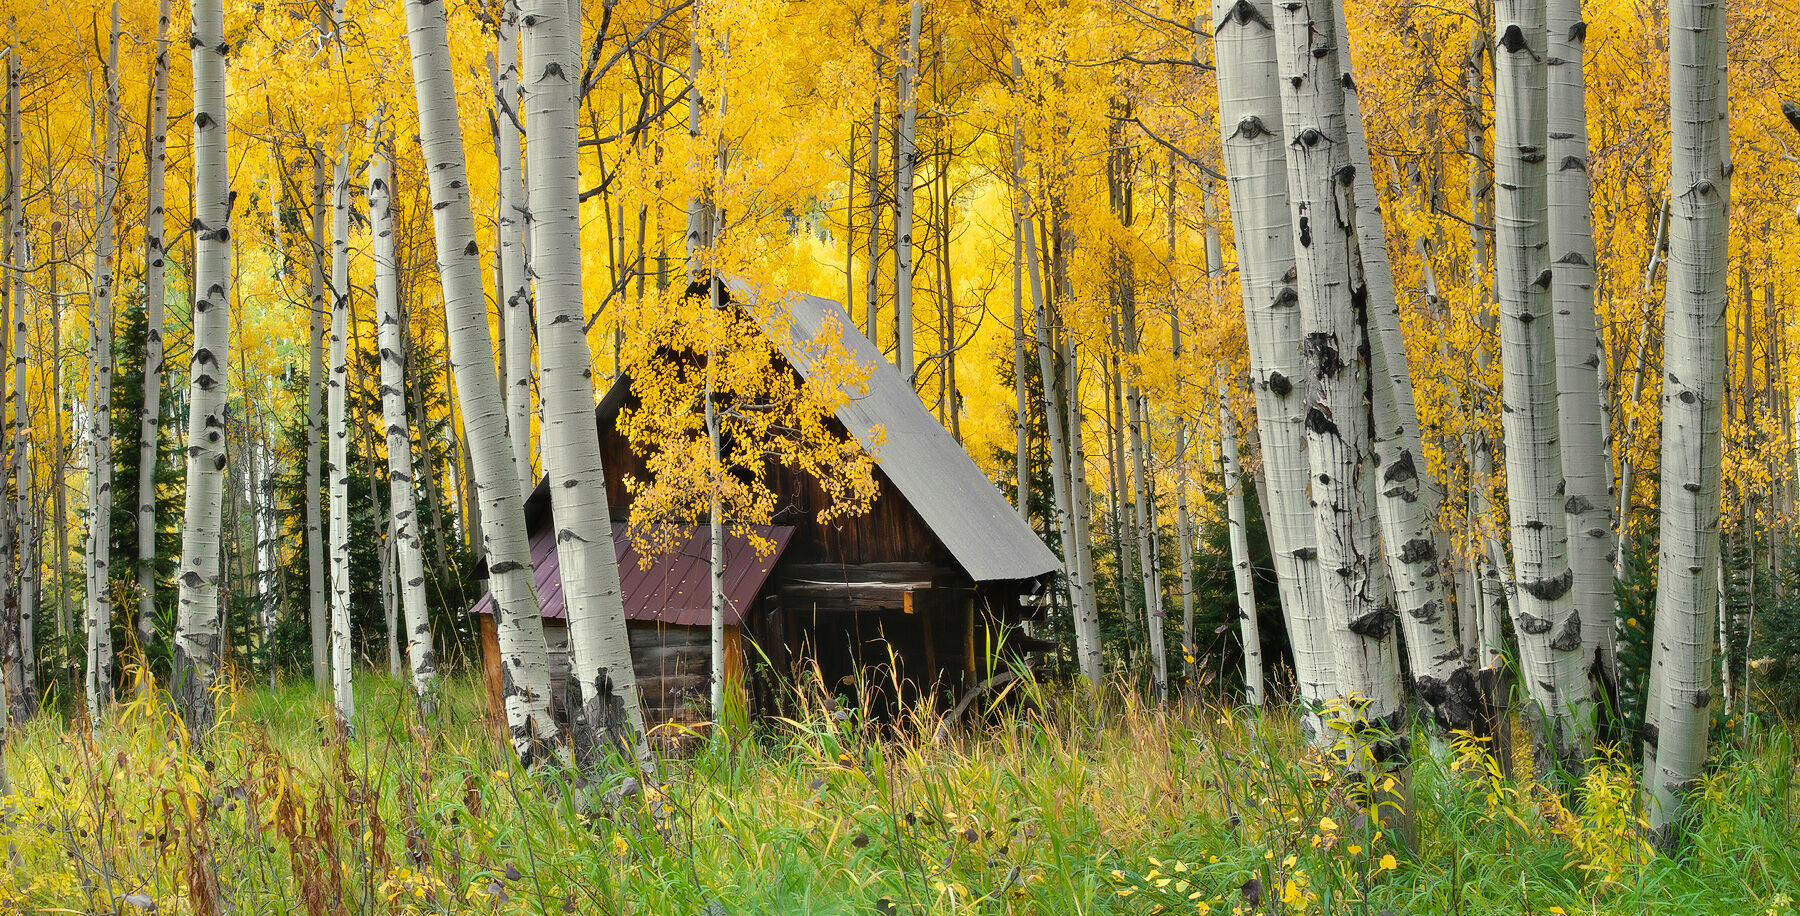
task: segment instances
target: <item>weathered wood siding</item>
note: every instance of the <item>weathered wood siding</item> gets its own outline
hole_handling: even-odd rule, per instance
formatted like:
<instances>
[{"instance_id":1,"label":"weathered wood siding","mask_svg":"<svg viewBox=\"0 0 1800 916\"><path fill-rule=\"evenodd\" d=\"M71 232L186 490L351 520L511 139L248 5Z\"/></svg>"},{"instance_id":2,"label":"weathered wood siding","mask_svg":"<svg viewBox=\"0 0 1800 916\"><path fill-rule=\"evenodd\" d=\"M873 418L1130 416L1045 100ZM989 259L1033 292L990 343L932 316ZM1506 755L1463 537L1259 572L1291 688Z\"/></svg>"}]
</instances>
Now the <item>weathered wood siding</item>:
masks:
<instances>
[{"instance_id":1,"label":"weathered wood siding","mask_svg":"<svg viewBox=\"0 0 1800 916\"><path fill-rule=\"evenodd\" d=\"M651 623L630 622L628 626L636 675L647 726L655 727L672 721L682 725L692 725L710 718L707 709L710 669L710 636L707 628L664 626ZM566 715L560 699L565 696L570 667L567 627L550 623L544 628L549 649L555 712L560 718Z\"/></svg>"}]
</instances>

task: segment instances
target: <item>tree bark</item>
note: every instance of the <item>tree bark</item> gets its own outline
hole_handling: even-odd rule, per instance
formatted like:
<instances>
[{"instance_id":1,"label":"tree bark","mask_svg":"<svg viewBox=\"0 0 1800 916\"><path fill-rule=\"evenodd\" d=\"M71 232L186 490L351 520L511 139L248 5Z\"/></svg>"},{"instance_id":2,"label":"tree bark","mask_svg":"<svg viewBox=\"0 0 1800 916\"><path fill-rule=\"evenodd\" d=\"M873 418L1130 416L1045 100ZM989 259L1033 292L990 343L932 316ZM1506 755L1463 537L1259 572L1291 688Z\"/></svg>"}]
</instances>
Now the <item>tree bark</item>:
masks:
<instances>
[{"instance_id":1,"label":"tree bark","mask_svg":"<svg viewBox=\"0 0 1800 916\"><path fill-rule=\"evenodd\" d=\"M1499 0L1496 5L1495 79L1496 283L1500 312L1506 488L1517 589L1510 603L1517 638L1521 677L1531 702L1525 717L1533 731L1538 772L1581 773L1593 748L1593 707L1582 662L1582 623L1573 605L1563 502L1558 493L1563 477L1557 400L1554 329L1550 321L1552 273L1548 247L1545 150L1547 145L1546 91L1548 44L1543 0Z\"/></svg>"},{"instance_id":2,"label":"tree bark","mask_svg":"<svg viewBox=\"0 0 1800 916\"><path fill-rule=\"evenodd\" d=\"M348 734L354 726L353 652L350 613L348 469L348 428L346 412L347 356L351 290L349 286L349 199L348 142L341 142L332 166L333 217L330 288L331 310L327 383L327 462L325 470L329 500L330 649L332 690L339 726Z\"/></svg>"},{"instance_id":3,"label":"tree bark","mask_svg":"<svg viewBox=\"0 0 1800 916\"><path fill-rule=\"evenodd\" d=\"M154 637L157 484L156 476L159 448L159 418L164 356L163 334L165 289L163 236L165 219L166 129L170 63L168 37L172 0L159 0L155 66L147 147L147 191L145 231L145 270L144 281L146 328L137 489L137 579L139 587L137 634L141 646L147 649ZM145 677L139 683L148 688L153 681Z\"/></svg>"},{"instance_id":4,"label":"tree bark","mask_svg":"<svg viewBox=\"0 0 1800 916\"><path fill-rule=\"evenodd\" d=\"M227 68L223 0L193 0L191 38L193 83L195 299L193 313L193 353L190 364L189 417L182 557L178 575L178 624L175 645L175 693L190 734L203 740L209 736L217 716L212 692L221 672L223 644L220 586L227 380L225 371L229 340L230 226L230 182L227 158Z\"/></svg>"},{"instance_id":5,"label":"tree bark","mask_svg":"<svg viewBox=\"0 0 1800 916\"><path fill-rule=\"evenodd\" d=\"M1647 822L1654 841L1667 848L1676 842L1690 791L1705 765L1711 700L1721 500L1722 409L1731 167L1726 96L1726 9L1722 3L1684 0L1670 5L1671 191L1670 243L1664 317L1664 366L1658 590L1646 712L1643 784Z\"/></svg>"},{"instance_id":6,"label":"tree bark","mask_svg":"<svg viewBox=\"0 0 1800 916\"><path fill-rule=\"evenodd\" d=\"M1225 165L1250 354L1251 382L1268 497L1269 539L1302 705L1316 708L1339 692L1318 557L1317 535L1309 502L1309 480L1304 421L1311 387L1301 361L1302 328L1295 277L1295 240L1287 206L1289 186L1284 147L1291 132L1284 127L1271 4L1254 0L1214 0L1214 30ZM1303 719L1314 742L1331 740L1312 714Z\"/></svg>"},{"instance_id":7,"label":"tree bark","mask_svg":"<svg viewBox=\"0 0 1800 916\"><path fill-rule=\"evenodd\" d=\"M120 39L119 2L112 3L105 92L106 120L90 329L93 414L89 426L90 447L87 558L91 581L87 597L88 650L87 691L88 714L98 722L113 698L110 575L111 470L113 462L111 433L112 331L116 277L116 231L118 183L118 150L120 130L118 52Z\"/></svg>"},{"instance_id":8,"label":"tree bark","mask_svg":"<svg viewBox=\"0 0 1800 916\"><path fill-rule=\"evenodd\" d=\"M410 668L412 689L425 719L430 719L435 711L436 659L426 600L424 571L406 399L404 344L401 339L400 305L393 219L394 173L391 150L383 145L371 162L369 205L374 240L380 385L388 458L388 481L401 610L404 621L405 656Z\"/></svg>"},{"instance_id":9,"label":"tree bark","mask_svg":"<svg viewBox=\"0 0 1800 916\"><path fill-rule=\"evenodd\" d=\"M1054 354L1041 274L1036 263L1034 217L1027 213L1016 228L1023 241L1033 303L1035 338L1041 384L1044 395L1048 450L1051 458L1054 498L1076 640L1077 668L1092 690L1101 685L1102 671L1097 622L1089 618L1087 590L1091 587L1081 561L1077 525L1075 478L1072 472L1068 442L1065 438L1063 410L1059 403ZM1020 66L1015 56L1014 68L1015 78Z\"/></svg>"},{"instance_id":10,"label":"tree bark","mask_svg":"<svg viewBox=\"0 0 1800 916\"><path fill-rule=\"evenodd\" d=\"M545 469L550 485L570 643L570 726L578 760L591 763L594 753L605 754L602 738L643 769L651 765L625 618L599 443L594 427L595 394L582 300L576 110L579 99L578 27L565 0L531 0L523 5L525 101L531 131L525 148L530 179L528 210L536 285Z\"/></svg>"},{"instance_id":11,"label":"tree bark","mask_svg":"<svg viewBox=\"0 0 1800 916\"><path fill-rule=\"evenodd\" d=\"M1347 139L1355 205L1356 250L1360 258L1364 307L1368 316L1372 391L1375 500L1388 572L1393 583L1411 678L1418 696L1428 708L1441 736L1472 728L1482 705L1440 577L1443 537L1434 524L1439 491L1423 450L1385 230L1364 130L1343 2L1333 3Z\"/></svg>"},{"instance_id":12,"label":"tree bark","mask_svg":"<svg viewBox=\"0 0 1800 916\"><path fill-rule=\"evenodd\" d=\"M502 6L497 58L498 89L496 109L499 185L498 239L503 311L502 322L508 428L523 493L531 492L539 481L533 469L531 423L532 341L532 298L527 256L525 182L521 158L521 101L518 64L518 0L505 0Z\"/></svg>"},{"instance_id":13,"label":"tree bark","mask_svg":"<svg viewBox=\"0 0 1800 916\"><path fill-rule=\"evenodd\" d=\"M311 238L309 330L309 358L306 475L306 539L308 582L308 621L314 689L324 692L329 686L329 652L323 507L321 501L324 485L324 466L322 462L325 377L325 234L326 184L323 159L316 150L311 151Z\"/></svg>"},{"instance_id":14,"label":"tree bark","mask_svg":"<svg viewBox=\"0 0 1800 916\"><path fill-rule=\"evenodd\" d=\"M478 496L486 505L482 536L487 552L508 728L516 751L527 765L554 751L560 732L551 716L548 653L534 589L517 464L507 436L504 403L495 369L464 162L462 136L457 120L445 7L435 0L408 0L405 7L414 87L420 113L420 139L426 160L440 278L443 287L447 344L455 385L465 410Z\"/></svg>"},{"instance_id":15,"label":"tree bark","mask_svg":"<svg viewBox=\"0 0 1800 916\"><path fill-rule=\"evenodd\" d=\"M1339 178L1347 169L1343 96L1336 86L1340 73L1331 0L1314 0L1306 4L1275 9L1275 35L1279 66L1288 79L1280 84L1284 126L1288 137L1288 179L1299 305L1307 455L1311 474L1318 561L1340 695L1351 699L1353 719L1380 721L1396 732L1403 716L1399 659L1393 635L1395 613L1384 592L1384 570L1376 556L1376 519L1370 500L1373 491L1370 432L1364 400L1369 388L1369 367L1359 353L1365 324L1353 295L1354 198Z\"/></svg>"},{"instance_id":16,"label":"tree bark","mask_svg":"<svg viewBox=\"0 0 1800 916\"><path fill-rule=\"evenodd\" d=\"M38 702L36 679L38 662L35 637L38 562L31 497L34 471L30 453L31 433L29 381L26 344L28 278L33 267L23 210L22 175L23 160L18 42L9 43L7 63L7 106L6 139L8 237L16 268L10 272L13 334L14 411L12 465L14 479L19 581L16 621L18 654L20 661L14 712L15 721L24 721L36 714Z\"/></svg>"},{"instance_id":17,"label":"tree bark","mask_svg":"<svg viewBox=\"0 0 1800 916\"><path fill-rule=\"evenodd\" d=\"M917 111L916 88L923 7L923 0L911 0L907 39L898 73L898 97L901 108L900 124L896 142L897 166L895 190L896 207L895 228L895 281L896 365L910 385L917 385L913 336L914 208L914 171L918 158L916 143L916 123Z\"/></svg>"},{"instance_id":18,"label":"tree bark","mask_svg":"<svg viewBox=\"0 0 1800 916\"><path fill-rule=\"evenodd\" d=\"M1614 639L1616 611L1612 558L1617 545L1613 530L1610 463L1607 459L1602 385L1604 362L1595 306L1596 256L1591 219L1584 67L1585 31L1580 0L1548 0L1548 223L1552 277L1551 295L1556 341L1557 393L1565 484L1565 506L1569 556L1574 578L1573 601L1581 622L1582 656L1591 687L1603 704L1603 714L1616 709L1617 681Z\"/></svg>"},{"instance_id":19,"label":"tree bark","mask_svg":"<svg viewBox=\"0 0 1800 916\"><path fill-rule=\"evenodd\" d=\"M1221 387L1219 412L1222 474L1226 500L1230 543L1240 629L1244 657L1245 701L1250 707L1261 710L1264 702L1264 678L1258 621L1248 543L1241 474L1238 462L1235 423L1225 393Z\"/></svg>"}]
</instances>

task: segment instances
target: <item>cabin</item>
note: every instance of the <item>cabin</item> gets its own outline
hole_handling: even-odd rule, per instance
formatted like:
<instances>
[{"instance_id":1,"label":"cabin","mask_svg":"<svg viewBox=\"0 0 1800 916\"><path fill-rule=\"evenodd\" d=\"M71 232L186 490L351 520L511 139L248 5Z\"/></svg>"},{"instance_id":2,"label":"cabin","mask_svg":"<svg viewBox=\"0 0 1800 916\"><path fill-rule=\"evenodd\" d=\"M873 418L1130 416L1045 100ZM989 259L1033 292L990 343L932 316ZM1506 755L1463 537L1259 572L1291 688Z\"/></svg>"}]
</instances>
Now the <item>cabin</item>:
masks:
<instances>
[{"instance_id":1,"label":"cabin","mask_svg":"<svg viewBox=\"0 0 1800 916\"><path fill-rule=\"evenodd\" d=\"M833 301L792 293L769 305L735 282L728 287L793 370L810 379L818 354L846 355L869 369L867 388L835 411L836 426L874 455L877 496L865 514L818 522L818 511L829 502L819 482L802 472L772 467L769 479L784 508L758 535L775 550L759 555L747 539L728 532L725 550L727 684L737 684L753 715L783 713L791 684L817 676L823 687L882 715L930 690L952 706L1055 644L1028 636L1019 625L1041 613L1041 597L1061 564L1016 510L923 405L908 383ZM628 626L647 723L693 724L709 718L710 635L709 528L701 525L676 536L680 544L645 568L625 526L633 497L625 481L647 467L615 425L622 409L634 403L627 370L595 407ZM535 577L551 659L553 694L561 697L568 673L568 640L547 479L528 496L526 512ZM471 609L481 636L490 712L500 713L498 650L489 595Z\"/></svg>"}]
</instances>

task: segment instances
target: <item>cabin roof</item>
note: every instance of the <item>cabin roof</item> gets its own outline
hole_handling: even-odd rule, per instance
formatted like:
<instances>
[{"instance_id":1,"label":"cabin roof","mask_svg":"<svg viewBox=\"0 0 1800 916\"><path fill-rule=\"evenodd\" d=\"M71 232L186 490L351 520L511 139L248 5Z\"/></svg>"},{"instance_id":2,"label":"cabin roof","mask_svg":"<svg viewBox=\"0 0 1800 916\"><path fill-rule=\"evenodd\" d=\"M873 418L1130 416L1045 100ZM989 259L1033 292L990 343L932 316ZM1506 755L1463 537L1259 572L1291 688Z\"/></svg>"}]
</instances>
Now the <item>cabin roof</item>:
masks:
<instances>
[{"instance_id":1,"label":"cabin roof","mask_svg":"<svg viewBox=\"0 0 1800 916\"><path fill-rule=\"evenodd\" d=\"M681 626L706 626L711 622L710 552L711 540L709 526L691 526L678 533L682 540L669 552L653 559L647 570L624 522L614 522L612 530L627 620ZM725 625L736 626L750 607L795 531L791 526L751 526L756 533L774 544L772 552L760 557L749 539L727 530L724 545ZM562 621L567 617L556 550L554 526L544 525L536 528L530 540L534 578L542 619ZM473 614L491 614L495 600L489 591L470 609Z\"/></svg>"},{"instance_id":2,"label":"cabin roof","mask_svg":"<svg viewBox=\"0 0 1800 916\"><path fill-rule=\"evenodd\" d=\"M733 300L744 305L786 360L811 381L818 362L844 353L869 370L866 392L853 393L834 415L874 458L879 467L974 582L1030 580L1061 569L1060 562L962 447L924 406L916 392L835 301L798 292L766 297L747 283L734 279L726 281ZM604 431L614 420L629 394L629 371L618 376L596 406L597 426ZM544 478L526 500L526 516L535 531L550 509L548 478ZM842 351L832 348L833 339L841 339Z\"/></svg>"},{"instance_id":3,"label":"cabin roof","mask_svg":"<svg viewBox=\"0 0 1800 916\"><path fill-rule=\"evenodd\" d=\"M838 336L851 357L870 370L866 393L851 396L835 415L862 446L975 582L1031 579L1060 569L1060 562L962 447L927 409L906 379L857 328L836 301L799 293L768 297L745 282L729 280L734 301L743 302L785 358L805 377L813 377L816 359L828 359L830 338Z\"/></svg>"}]
</instances>

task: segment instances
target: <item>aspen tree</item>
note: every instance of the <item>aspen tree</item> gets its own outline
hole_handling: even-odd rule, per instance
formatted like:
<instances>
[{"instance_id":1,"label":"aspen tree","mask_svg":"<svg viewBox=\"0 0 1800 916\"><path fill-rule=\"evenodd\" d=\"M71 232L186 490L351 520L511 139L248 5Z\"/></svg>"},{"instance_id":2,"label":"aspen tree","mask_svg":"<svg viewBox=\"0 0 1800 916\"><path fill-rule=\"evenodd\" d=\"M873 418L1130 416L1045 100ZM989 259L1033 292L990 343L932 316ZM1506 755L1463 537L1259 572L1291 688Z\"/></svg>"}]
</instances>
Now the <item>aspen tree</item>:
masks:
<instances>
[{"instance_id":1,"label":"aspen tree","mask_svg":"<svg viewBox=\"0 0 1800 916\"><path fill-rule=\"evenodd\" d=\"M87 713L96 721L102 717L113 696L109 551L112 496L110 473L113 461L111 434L112 328L116 281L116 225L118 201L118 149L120 136L118 49L120 38L119 0L111 4L109 41L105 79L105 143L98 213L99 222L90 316L90 363L92 412L89 428L89 499L86 554L89 582L86 599L88 636L86 685Z\"/></svg>"},{"instance_id":2,"label":"aspen tree","mask_svg":"<svg viewBox=\"0 0 1800 916\"><path fill-rule=\"evenodd\" d=\"M1643 784L1646 817L1653 840L1666 848L1674 845L1696 781L1705 765L1711 700L1721 504L1722 398L1724 390L1731 165L1726 94L1726 7L1710 0L1680 0L1669 7L1671 166L1668 278L1664 310L1664 381L1657 600L1646 712Z\"/></svg>"},{"instance_id":3,"label":"aspen tree","mask_svg":"<svg viewBox=\"0 0 1800 916\"><path fill-rule=\"evenodd\" d=\"M30 451L30 396L26 345L28 280L34 260L28 243L22 191L23 158L19 47L15 38L7 48L7 101L6 142L8 238L17 269L10 270L13 335L13 419L12 468L15 488L19 577L16 620L19 664L18 682L13 685L15 719L23 720L35 714L37 708L35 620L38 563L31 498L34 468Z\"/></svg>"},{"instance_id":4,"label":"aspen tree","mask_svg":"<svg viewBox=\"0 0 1800 916\"><path fill-rule=\"evenodd\" d=\"M1092 494L1084 472L1087 465L1083 443L1084 416L1080 367L1077 351L1065 327L1060 337L1060 354L1064 385L1061 397L1067 411L1066 426L1071 502L1077 560L1083 584L1081 619L1090 636L1086 643L1090 657L1086 660L1097 674L1103 670L1102 646L1092 540Z\"/></svg>"},{"instance_id":5,"label":"aspen tree","mask_svg":"<svg viewBox=\"0 0 1800 916\"><path fill-rule=\"evenodd\" d=\"M536 295L545 469L550 485L570 643L570 725L578 758L589 763L591 754L604 753L603 738L642 769L651 766L626 624L599 442L595 432L592 357L586 334L581 288L577 111L580 89L579 24L565 0L528 0L522 7L526 121L531 125L525 148L530 179L528 206Z\"/></svg>"},{"instance_id":6,"label":"aspen tree","mask_svg":"<svg viewBox=\"0 0 1800 916\"><path fill-rule=\"evenodd\" d=\"M1548 52L1543 0L1499 0L1495 7L1495 100L1496 272L1503 379L1501 420L1504 438L1507 504L1517 589L1510 602L1517 639L1521 677L1531 703L1527 710L1539 772L1581 772L1593 746L1592 704L1581 659L1581 621L1568 594L1573 580L1567 558L1564 505L1558 493L1563 479L1556 391L1555 344L1550 295L1552 276L1548 245L1546 78Z\"/></svg>"},{"instance_id":7,"label":"aspen tree","mask_svg":"<svg viewBox=\"0 0 1800 916\"><path fill-rule=\"evenodd\" d=\"M15 26L6 48L7 105L4 137L5 193L5 249L9 266L0 273L0 281L17 317L14 325L15 407L21 420L28 396L24 366L24 313L25 275L29 260L25 248L20 181L22 173L20 135L19 50ZM30 677L37 662L30 643L30 536L22 533L19 552L22 593L16 615L0 607L0 797L13 793L4 760L12 723L25 721L31 714L36 692ZM21 504L26 501L28 491L23 469L27 426L21 421L14 429L14 460ZM11 863L16 870L22 863L16 851L11 852ZM28 511L18 518L22 526L29 525ZM0 579L7 573L0 568Z\"/></svg>"},{"instance_id":8,"label":"aspen tree","mask_svg":"<svg viewBox=\"0 0 1800 916\"><path fill-rule=\"evenodd\" d=\"M164 212L166 161L166 131L170 64L168 34L173 0L159 0L150 118L148 127L144 286L146 331L142 391L143 399L139 414L140 432L137 491L137 578L139 593L137 632L140 645L147 648L154 635L155 607L156 514L157 508L156 476L159 448L159 420L164 354L163 340L165 287L164 278ZM151 679L145 678L141 682L147 689Z\"/></svg>"},{"instance_id":9,"label":"aspen tree","mask_svg":"<svg viewBox=\"0 0 1800 916\"><path fill-rule=\"evenodd\" d=\"M372 227L381 397L388 458L388 482L393 525L392 540L397 561L400 603L403 615L406 659L410 668L412 689L427 720L435 711L436 659L426 601L424 570L414 487L415 478L406 401L405 351L401 336L400 299L393 214L394 176L391 147L383 142L370 162L369 207Z\"/></svg>"},{"instance_id":10,"label":"aspen tree","mask_svg":"<svg viewBox=\"0 0 1800 916\"><path fill-rule=\"evenodd\" d=\"M498 237L507 418L509 434L524 493L534 490L538 480L533 468L531 441L532 336L531 289L527 257L525 185L520 143L522 118L518 63L518 0L503 0L497 44L496 120L499 180Z\"/></svg>"},{"instance_id":11,"label":"aspen tree","mask_svg":"<svg viewBox=\"0 0 1800 916\"><path fill-rule=\"evenodd\" d=\"M350 610L350 563L348 487L348 429L346 412L347 356L351 300L349 281L349 175L346 142L341 142L332 167L332 242L330 291L332 301L329 337L329 364L327 378L327 463L325 469L329 498L329 526L328 535L330 610L330 647L332 691L340 727L347 732L353 727L355 708Z\"/></svg>"},{"instance_id":12,"label":"aspen tree","mask_svg":"<svg viewBox=\"0 0 1800 916\"><path fill-rule=\"evenodd\" d=\"M61 327L63 299L60 283L60 260L57 253L62 229L61 221L53 220L50 226L48 250L50 331L49 366L49 388L59 395L51 398L51 503L56 542L55 566L57 634L66 643L71 636L74 625L69 592L69 537L66 476L68 463L65 451L62 386L62 334Z\"/></svg>"},{"instance_id":13,"label":"aspen tree","mask_svg":"<svg viewBox=\"0 0 1800 916\"><path fill-rule=\"evenodd\" d=\"M1352 301L1354 205L1346 175L1344 115L1331 0L1316 0L1275 9L1275 35L1287 151L1289 197L1295 248L1308 465L1310 469L1319 567L1340 695L1349 699L1357 722L1365 719L1396 727L1404 713L1393 609L1387 602L1382 579L1385 572L1377 556L1372 491L1369 425L1364 405L1369 368L1359 354L1364 332Z\"/></svg>"},{"instance_id":14,"label":"aspen tree","mask_svg":"<svg viewBox=\"0 0 1800 916\"><path fill-rule=\"evenodd\" d=\"M447 344L456 392L462 405L477 498L486 504L481 535L487 558L501 661L507 722L516 753L528 764L553 751L560 732L551 716L548 652L535 593L517 464L507 436L504 403L497 376L480 275L480 265L468 192L461 130L457 120L445 8L441 0L408 0L405 5L413 81L420 117L420 142L426 161L439 275L443 287Z\"/></svg>"},{"instance_id":15,"label":"aspen tree","mask_svg":"<svg viewBox=\"0 0 1800 916\"><path fill-rule=\"evenodd\" d=\"M1063 430L1063 414L1056 382L1055 361L1045 299L1045 292L1036 242L1036 221L1031 194L1024 177L1025 136L1021 116L1013 115L1012 183L1015 195L1011 229L1022 271L1028 280L1033 312L1033 335L1046 424L1047 447L1051 466L1053 513L1058 530L1076 645L1077 668L1091 689L1100 687L1102 670L1097 613L1090 613L1092 583L1082 562L1077 529L1081 518L1075 508L1077 471L1073 470ZM1023 101L1024 81L1021 60L1015 49L1011 55L1011 84L1015 105ZM1023 314L1014 321L1020 329L1016 358L1023 356ZM1022 402L1024 381L1020 379L1018 396ZM1026 498L1020 498L1020 512L1026 512ZM1025 441L1021 430L1018 441Z\"/></svg>"},{"instance_id":16,"label":"aspen tree","mask_svg":"<svg viewBox=\"0 0 1800 916\"><path fill-rule=\"evenodd\" d=\"M1602 385L1605 364L1596 317L1596 257L1590 211L1585 65L1585 31L1580 0L1548 0L1548 228L1552 274L1551 297L1556 339L1557 393L1569 558L1574 577L1573 598L1581 623L1583 665L1608 714L1616 704L1617 682L1614 637L1616 609L1611 557L1618 546L1612 528L1611 467L1607 457Z\"/></svg>"},{"instance_id":17,"label":"aspen tree","mask_svg":"<svg viewBox=\"0 0 1800 916\"><path fill-rule=\"evenodd\" d=\"M1149 486L1145 400L1139 381L1139 329L1137 324L1133 266L1124 251L1113 251L1111 258L1113 294L1118 311L1118 350L1113 361L1123 400L1115 413L1115 439L1129 433L1129 464L1119 466L1120 483L1131 488L1131 528L1136 544L1137 574L1143 593L1144 620L1150 663L1152 697L1159 703L1166 700L1168 681L1162 591L1151 543L1155 521ZM1116 142L1108 160L1108 186L1111 208L1120 228L1129 231L1135 222L1133 160L1124 142ZM1116 99L1113 106L1129 115L1129 104ZM1123 134L1116 121L1112 136ZM1118 457L1125 457L1122 440Z\"/></svg>"},{"instance_id":18,"label":"aspen tree","mask_svg":"<svg viewBox=\"0 0 1800 916\"><path fill-rule=\"evenodd\" d=\"M1439 488L1432 476L1422 447L1409 363L1403 338L1388 243L1363 124L1361 100L1354 74L1343 2L1333 4L1345 122L1354 206L1355 239L1369 338L1373 423L1371 475L1388 574L1393 584L1411 682L1430 711L1441 736L1471 728L1482 706L1452 610L1440 582L1440 534L1433 525Z\"/></svg>"},{"instance_id":19,"label":"aspen tree","mask_svg":"<svg viewBox=\"0 0 1800 916\"><path fill-rule=\"evenodd\" d=\"M1248 535L1234 419L1225 392L1220 390L1219 405L1221 466L1240 629L1244 657L1245 703L1260 710L1264 703L1264 677L1259 628L1251 566L1248 551Z\"/></svg>"},{"instance_id":20,"label":"aspen tree","mask_svg":"<svg viewBox=\"0 0 1800 916\"><path fill-rule=\"evenodd\" d=\"M913 333L914 213L914 172L918 158L916 138L918 60L924 0L912 0L906 41L897 75L900 122L896 138L897 167L894 194L896 203L895 226L895 283L896 365L909 385L917 385Z\"/></svg>"},{"instance_id":21,"label":"aspen tree","mask_svg":"<svg viewBox=\"0 0 1800 916\"><path fill-rule=\"evenodd\" d=\"M1302 365L1299 297L1292 278L1295 271L1294 235L1286 205L1289 192L1285 147L1287 135L1281 105L1272 4L1255 0L1216 0L1214 7L1214 47L1227 185L1250 353L1250 376L1268 496L1269 540L1302 703L1315 708L1338 693L1318 557L1317 536L1308 500L1309 476L1303 424L1311 386ZM1328 739L1313 717L1306 718L1315 742Z\"/></svg>"},{"instance_id":22,"label":"aspen tree","mask_svg":"<svg viewBox=\"0 0 1800 916\"><path fill-rule=\"evenodd\" d=\"M325 399L325 220L326 182L323 157L315 150L311 152L311 203L308 403L307 409L306 501L305 510L308 591L308 623L314 688L323 693L329 686L329 629L322 496L325 471L323 462Z\"/></svg>"},{"instance_id":23,"label":"aspen tree","mask_svg":"<svg viewBox=\"0 0 1800 916\"><path fill-rule=\"evenodd\" d=\"M1035 342L1045 403L1046 424L1052 467L1054 497L1076 639L1077 668L1091 690L1099 688L1103 674L1097 616L1091 613L1091 580L1081 554L1078 529L1081 519L1077 508L1079 469L1073 466L1064 435L1062 406L1057 395L1055 361L1041 275L1038 270L1033 216L1028 212L1020 222L1018 231L1023 238L1034 312ZM1015 56L1014 71L1017 77L1019 65Z\"/></svg>"},{"instance_id":24,"label":"aspen tree","mask_svg":"<svg viewBox=\"0 0 1800 916\"><path fill-rule=\"evenodd\" d=\"M1014 140L1014 165L1012 173L1012 273L1013 357L1015 452L1015 505L1026 525L1031 525L1030 501L1031 497L1028 389L1028 367L1023 304L1024 293L1023 286L1024 254L1022 233L1019 229L1024 220L1023 191L1019 166L1020 140L1015 129Z\"/></svg>"},{"instance_id":25,"label":"aspen tree","mask_svg":"<svg viewBox=\"0 0 1800 916\"><path fill-rule=\"evenodd\" d=\"M1191 685L1197 680L1197 648L1195 639L1192 522L1188 498L1188 450L1190 424L1185 412L1178 411L1174 470L1176 486L1176 526L1179 585L1181 592L1183 673ZM1176 152L1170 149L1168 161L1166 238L1170 262L1177 262L1178 243L1176 201ZM1178 372L1184 367L1182 330L1179 304L1172 300L1170 304L1170 333L1172 361ZM1205 276L1210 284L1218 267L1216 223L1208 212L1207 225L1208 243L1203 250ZM1194 35L1206 34L1201 20L1196 19ZM1201 55L1197 39L1193 58L1198 64ZM1210 206L1210 196L1204 199ZM1177 376L1181 383L1187 379Z\"/></svg>"},{"instance_id":26,"label":"aspen tree","mask_svg":"<svg viewBox=\"0 0 1800 916\"><path fill-rule=\"evenodd\" d=\"M707 285L704 301L695 296L694 305L710 310L702 319L706 327L705 382L701 397L707 446L705 485L708 498L710 615L709 638L709 709L715 723L722 721L725 696L725 667L724 512L720 423L715 398L720 354L716 331L725 305L722 281L716 274L715 245L722 230L719 210L712 197L712 187L722 179L727 157L723 143L715 143L714 166L688 203L688 230L686 251L690 290L703 281ZM699 150L704 99L700 82L704 64L701 11L696 4L690 47L689 132ZM717 103L722 115L724 106L722 96Z\"/></svg>"},{"instance_id":27,"label":"aspen tree","mask_svg":"<svg viewBox=\"0 0 1800 916\"><path fill-rule=\"evenodd\" d=\"M229 343L230 185L227 157L225 22L223 0L192 0L193 116L195 288L193 346L190 369L186 486L181 562L178 571L178 613L173 688L189 732L202 739L211 734L216 717L213 693L221 672L222 627L219 597L223 490L225 474L226 363Z\"/></svg>"}]
</instances>

